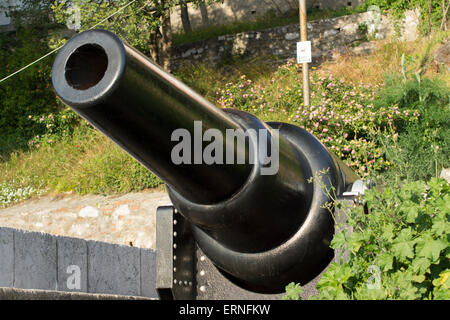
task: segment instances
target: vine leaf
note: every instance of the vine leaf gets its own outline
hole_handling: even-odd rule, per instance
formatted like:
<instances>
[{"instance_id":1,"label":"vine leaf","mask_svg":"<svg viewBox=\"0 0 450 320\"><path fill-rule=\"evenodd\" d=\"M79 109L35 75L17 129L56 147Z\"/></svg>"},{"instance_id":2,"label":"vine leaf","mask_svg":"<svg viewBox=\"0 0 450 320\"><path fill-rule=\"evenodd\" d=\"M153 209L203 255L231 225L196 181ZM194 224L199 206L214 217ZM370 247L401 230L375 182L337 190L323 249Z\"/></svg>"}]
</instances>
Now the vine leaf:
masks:
<instances>
[{"instance_id":1,"label":"vine leaf","mask_svg":"<svg viewBox=\"0 0 450 320\"><path fill-rule=\"evenodd\" d=\"M420 242L418 242L417 249L417 253L419 257L423 257L427 258L433 263L437 262L439 258L440 254L442 250L446 249L447 245L444 241L440 239L436 240L429 239L425 239Z\"/></svg>"},{"instance_id":2,"label":"vine leaf","mask_svg":"<svg viewBox=\"0 0 450 320\"><path fill-rule=\"evenodd\" d=\"M422 274L429 271L429 268L431 264L430 260L424 257L420 257L413 260L411 265L412 269L415 273L422 273Z\"/></svg>"},{"instance_id":3,"label":"vine leaf","mask_svg":"<svg viewBox=\"0 0 450 320\"><path fill-rule=\"evenodd\" d=\"M378 266L384 271L388 271L393 269L393 262L394 258L392 254L388 253L384 253L378 257L377 261Z\"/></svg>"}]
</instances>

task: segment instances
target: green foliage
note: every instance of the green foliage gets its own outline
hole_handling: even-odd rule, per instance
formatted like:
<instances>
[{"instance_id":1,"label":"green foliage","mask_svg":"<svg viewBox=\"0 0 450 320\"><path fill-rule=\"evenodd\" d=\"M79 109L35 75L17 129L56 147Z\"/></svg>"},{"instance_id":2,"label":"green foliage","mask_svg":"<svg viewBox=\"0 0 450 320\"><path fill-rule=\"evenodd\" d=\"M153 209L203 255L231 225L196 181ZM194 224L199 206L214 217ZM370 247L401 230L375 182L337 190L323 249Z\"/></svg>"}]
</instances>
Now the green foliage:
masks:
<instances>
[{"instance_id":1,"label":"green foliage","mask_svg":"<svg viewBox=\"0 0 450 320\"><path fill-rule=\"evenodd\" d=\"M104 19L131 2L127 0L109 1L86 1L76 0L72 2L61 0L55 0L52 6L56 21L64 25L69 21L73 21L75 12L73 8L79 8L80 22L79 31L85 31L97 24L99 25L95 28L108 30L126 38L131 45L144 52L148 52L148 47L151 31L157 29L161 23L160 19L156 19L156 14L161 14L160 9L159 2L157 2L158 11L154 14L150 12L153 2L149 1L139 0L128 6L119 13L104 22Z\"/></svg>"},{"instance_id":2,"label":"green foliage","mask_svg":"<svg viewBox=\"0 0 450 320\"><path fill-rule=\"evenodd\" d=\"M280 67L266 86L256 84L244 75L238 80L234 82L228 82L225 86L216 90L217 104L222 107L239 109L250 112L264 119L269 119L273 120L274 116L284 115L285 119L305 129L317 137L333 152L342 159L362 177L366 177L375 171L383 171L391 166L391 161L386 161L383 146L375 137L380 135L391 144L397 139L401 128L405 128L417 122L419 117L419 112L412 108L401 110L396 106L391 104L375 109L374 104L376 102L378 86L360 84L356 86L335 78L332 74L324 75L315 74L311 80L311 106L303 107L303 95L302 82L296 65L288 63Z\"/></svg>"},{"instance_id":3,"label":"green foliage","mask_svg":"<svg viewBox=\"0 0 450 320\"><path fill-rule=\"evenodd\" d=\"M51 82L50 76L51 70L50 60L47 60L36 64L0 84L0 99L1 103L0 110L0 154L5 155L11 150L26 146L26 141L34 135L43 133L42 128L31 124L28 119L29 115L35 116L55 112L59 109L54 93L50 90ZM0 78L5 77L49 51L46 41L46 37L53 24L47 15L48 11L45 6L46 1L26 0L20 9L12 8L11 15L14 19L17 28L16 32L8 33L0 32L0 65L5 66L0 69Z\"/></svg>"},{"instance_id":4,"label":"green foliage","mask_svg":"<svg viewBox=\"0 0 450 320\"><path fill-rule=\"evenodd\" d=\"M406 10L419 9L421 22L420 27L423 33L426 34L432 31L429 26L430 18L431 18L431 27L438 28L440 27L443 17L443 8L442 10L443 3L442 1L432 0L367 0L365 6L374 5L379 6L383 10L387 11L392 14L395 18L400 19L404 19L404 13ZM430 15L429 5L431 4L431 17Z\"/></svg>"},{"instance_id":5,"label":"green foliage","mask_svg":"<svg viewBox=\"0 0 450 320\"><path fill-rule=\"evenodd\" d=\"M108 30L120 36L124 39L132 46L145 53L149 53L149 48L151 34L162 26L163 19L159 18L166 15L165 9L173 10L179 3L179 1L167 0L158 0L154 1L138 0L132 3L128 0L106 1L108 0L90 1L76 0L71 2L64 0L54 0L52 8L57 22L64 24L68 21L73 20L74 12L72 8L76 6L79 10L81 19L79 31L84 31L91 28L96 24L96 28ZM196 7L200 3L204 3L208 4L216 2L223 2L223 0L195 0L190 2ZM121 11L105 21L102 20L120 10Z\"/></svg>"},{"instance_id":6,"label":"green foliage","mask_svg":"<svg viewBox=\"0 0 450 320\"><path fill-rule=\"evenodd\" d=\"M365 214L360 206L354 206L346 210L347 224L343 225L338 224L338 231L332 240L331 247L339 252L348 252L348 259L339 263L332 263L317 284L319 294L310 299L366 299L449 299L450 285L450 247L449 243L450 217L450 185L443 179L433 178L427 182L418 181L392 186L381 192L374 188L366 192L364 198L370 210L370 214ZM294 284L289 287L292 292Z\"/></svg>"},{"instance_id":7,"label":"green foliage","mask_svg":"<svg viewBox=\"0 0 450 320\"><path fill-rule=\"evenodd\" d=\"M90 128L84 121L82 124L74 127L70 137L55 140L55 136L35 137L31 150L11 153L9 159L0 163L0 204L6 205L33 195L49 192L75 192L79 194L108 194L133 192L156 187L163 184L158 178L99 132Z\"/></svg>"},{"instance_id":8,"label":"green foliage","mask_svg":"<svg viewBox=\"0 0 450 320\"><path fill-rule=\"evenodd\" d=\"M385 145L387 159L392 162L397 169L395 173L398 178L404 178L413 180L420 179L428 179L433 176L439 176L442 167L448 167L450 163L450 92L446 84L437 79L421 78L420 74L408 75L405 70L403 76L392 76L386 79L386 84L379 94L374 107L378 111L386 106L394 106L401 112L409 114L416 110L419 114L419 121L407 125L398 123L400 134L398 140L394 144L384 141L384 136L377 136L378 140Z\"/></svg>"},{"instance_id":9,"label":"green foliage","mask_svg":"<svg viewBox=\"0 0 450 320\"><path fill-rule=\"evenodd\" d=\"M297 284L293 282L290 283L290 284L286 286L286 296L285 294L282 298L282 300L301 300L300 295L303 291L303 290L300 284Z\"/></svg>"}]
</instances>

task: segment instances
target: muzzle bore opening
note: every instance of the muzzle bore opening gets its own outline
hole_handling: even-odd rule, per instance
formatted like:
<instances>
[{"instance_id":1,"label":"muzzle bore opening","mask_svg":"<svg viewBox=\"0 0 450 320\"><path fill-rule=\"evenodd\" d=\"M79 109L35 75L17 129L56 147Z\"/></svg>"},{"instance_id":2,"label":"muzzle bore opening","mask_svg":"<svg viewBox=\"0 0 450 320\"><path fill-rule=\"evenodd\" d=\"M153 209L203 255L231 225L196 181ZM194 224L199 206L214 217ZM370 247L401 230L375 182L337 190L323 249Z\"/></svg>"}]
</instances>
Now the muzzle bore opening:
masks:
<instances>
[{"instance_id":1,"label":"muzzle bore opening","mask_svg":"<svg viewBox=\"0 0 450 320\"><path fill-rule=\"evenodd\" d=\"M65 77L68 84L73 88L77 90L86 90L98 84L104 76L108 65L108 58L106 53L101 46L94 44L86 44L79 47L72 53L67 61L65 68Z\"/></svg>"}]
</instances>

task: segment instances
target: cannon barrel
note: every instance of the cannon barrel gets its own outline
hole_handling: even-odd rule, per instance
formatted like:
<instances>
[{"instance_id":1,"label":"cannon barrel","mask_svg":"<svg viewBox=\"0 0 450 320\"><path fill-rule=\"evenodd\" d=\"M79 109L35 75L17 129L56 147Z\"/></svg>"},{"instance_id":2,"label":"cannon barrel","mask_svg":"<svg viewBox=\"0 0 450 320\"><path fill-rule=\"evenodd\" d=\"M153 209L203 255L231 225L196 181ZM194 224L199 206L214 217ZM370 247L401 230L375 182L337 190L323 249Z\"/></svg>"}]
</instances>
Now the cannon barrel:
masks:
<instances>
[{"instance_id":1,"label":"cannon barrel","mask_svg":"<svg viewBox=\"0 0 450 320\"><path fill-rule=\"evenodd\" d=\"M252 115L239 110L219 109L110 32L102 30L91 30L76 35L60 51L55 60L52 73L53 87L61 100L164 181L174 206L190 223L197 244L216 266L245 286L257 292L280 292L289 281L304 283L314 278L331 259L332 251L329 246L334 230L333 218L324 205L334 200L323 188L333 189L338 195L346 191L358 177L334 156L313 136L303 129L289 124L274 122L264 123ZM174 139L174 132L181 129L193 139L189 147L189 160L178 164L173 158L173 151L180 140ZM212 141L218 149L232 151L233 161L202 161L203 151ZM217 134L226 137L229 132L244 133L244 144L239 143L238 135L231 138L218 139ZM215 139L205 139L202 133L213 129ZM322 183L307 180L320 172ZM235 161L240 157L246 161Z\"/></svg>"}]
</instances>

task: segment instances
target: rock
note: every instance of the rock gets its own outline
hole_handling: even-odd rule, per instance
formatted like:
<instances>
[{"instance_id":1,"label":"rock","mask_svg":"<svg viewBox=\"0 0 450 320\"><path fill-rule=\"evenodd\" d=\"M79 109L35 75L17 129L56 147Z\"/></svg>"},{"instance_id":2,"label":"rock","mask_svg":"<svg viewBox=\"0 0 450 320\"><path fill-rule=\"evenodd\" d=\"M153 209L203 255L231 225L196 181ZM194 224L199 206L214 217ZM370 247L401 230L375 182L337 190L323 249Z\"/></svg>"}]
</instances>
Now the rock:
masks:
<instances>
[{"instance_id":1,"label":"rock","mask_svg":"<svg viewBox=\"0 0 450 320\"><path fill-rule=\"evenodd\" d=\"M446 180L446 181L450 183L450 168L446 169L444 167L441 172L440 177Z\"/></svg>"},{"instance_id":2,"label":"rock","mask_svg":"<svg viewBox=\"0 0 450 320\"><path fill-rule=\"evenodd\" d=\"M419 23L420 23L418 18L420 14L417 10L409 10L405 12L405 17L403 21L403 31L402 38L406 41L415 41L418 37L418 27Z\"/></svg>"},{"instance_id":3,"label":"rock","mask_svg":"<svg viewBox=\"0 0 450 320\"><path fill-rule=\"evenodd\" d=\"M196 50L195 48L194 48L192 48L188 50L181 55L183 56L181 57L186 58L190 56L197 51Z\"/></svg>"},{"instance_id":4,"label":"rock","mask_svg":"<svg viewBox=\"0 0 450 320\"><path fill-rule=\"evenodd\" d=\"M289 41L297 39L299 39L299 33L288 33L285 35L285 39Z\"/></svg>"},{"instance_id":5,"label":"rock","mask_svg":"<svg viewBox=\"0 0 450 320\"><path fill-rule=\"evenodd\" d=\"M80 211L78 215L80 217L86 218L87 217L93 218L98 217L99 213L99 211L98 210L91 206L87 206L80 210Z\"/></svg>"},{"instance_id":6,"label":"rock","mask_svg":"<svg viewBox=\"0 0 450 320\"><path fill-rule=\"evenodd\" d=\"M336 35L340 32L339 31L334 29L329 30L325 31L323 35L325 38L328 37Z\"/></svg>"},{"instance_id":7,"label":"rock","mask_svg":"<svg viewBox=\"0 0 450 320\"><path fill-rule=\"evenodd\" d=\"M434 60L434 62L438 65L444 64L448 68L450 68L450 41L447 41L437 52L435 55Z\"/></svg>"},{"instance_id":8,"label":"rock","mask_svg":"<svg viewBox=\"0 0 450 320\"><path fill-rule=\"evenodd\" d=\"M127 204L119 206L117 209L116 208L113 214L113 217L116 218L120 216L130 215L130 210Z\"/></svg>"}]
</instances>

